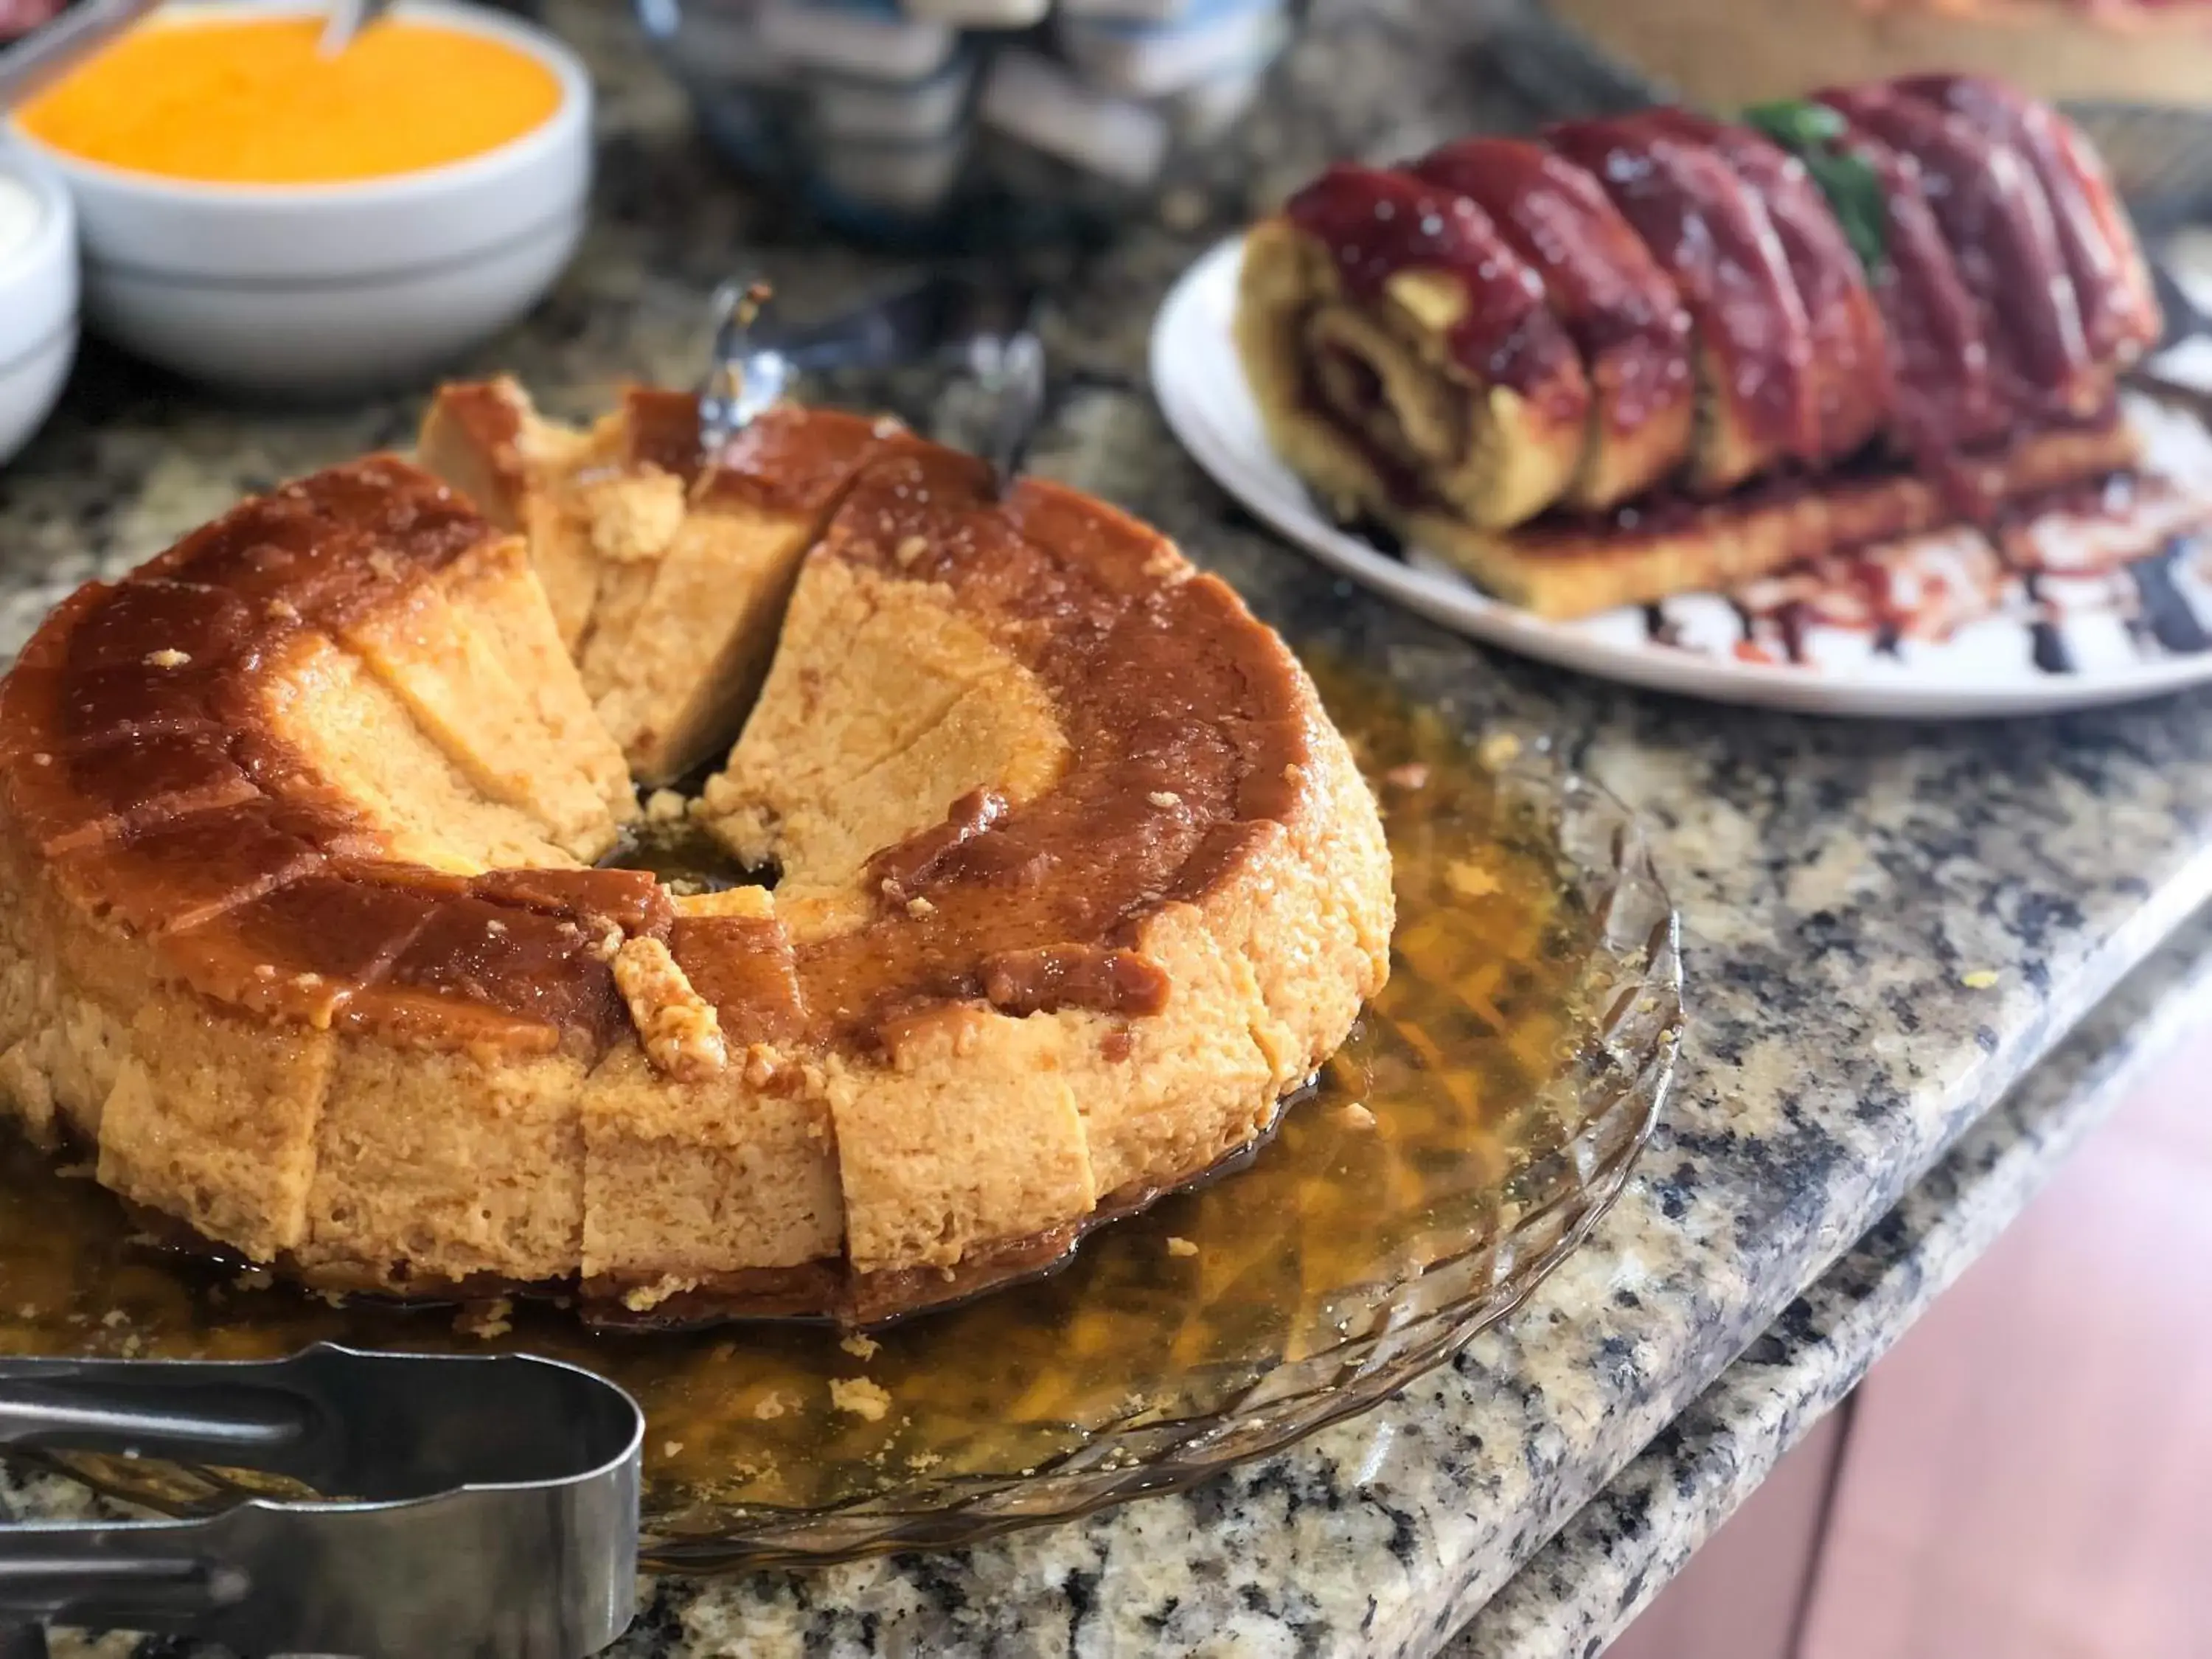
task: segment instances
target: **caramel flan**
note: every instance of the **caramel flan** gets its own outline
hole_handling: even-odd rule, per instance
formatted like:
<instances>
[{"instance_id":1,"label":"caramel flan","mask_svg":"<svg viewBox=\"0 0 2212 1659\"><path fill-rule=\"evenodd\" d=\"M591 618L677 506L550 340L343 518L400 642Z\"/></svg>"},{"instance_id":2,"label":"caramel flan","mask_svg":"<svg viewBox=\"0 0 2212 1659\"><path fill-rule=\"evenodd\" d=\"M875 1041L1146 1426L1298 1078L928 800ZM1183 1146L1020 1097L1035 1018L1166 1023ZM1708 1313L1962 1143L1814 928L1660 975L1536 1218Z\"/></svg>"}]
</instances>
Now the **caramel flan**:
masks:
<instances>
[{"instance_id":1,"label":"caramel flan","mask_svg":"<svg viewBox=\"0 0 2212 1659\"><path fill-rule=\"evenodd\" d=\"M1002 490L982 464L875 422L787 408L702 466L688 401L641 392L586 434L539 422L512 386L452 388L433 409L423 453L453 483L388 456L337 467L244 504L118 583L87 587L54 612L0 688L0 1098L37 1139L93 1146L101 1182L211 1243L321 1286L427 1295L472 1287L577 1286L599 1317L666 1322L768 1311L879 1320L1049 1263L1089 1224L1188 1180L1258 1138L1383 981L1393 908L1375 803L1294 657L1231 592L1148 528L1077 492L1027 479ZM705 829L775 884L689 893L601 860L636 812L632 780L667 775L699 746L727 752L692 806ZM592 642L620 638L629 678L593 678ZM741 580L671 574L692 556ZM623 732L609 710L652 708L653 718Z\"/></svg>"}]
</instances>

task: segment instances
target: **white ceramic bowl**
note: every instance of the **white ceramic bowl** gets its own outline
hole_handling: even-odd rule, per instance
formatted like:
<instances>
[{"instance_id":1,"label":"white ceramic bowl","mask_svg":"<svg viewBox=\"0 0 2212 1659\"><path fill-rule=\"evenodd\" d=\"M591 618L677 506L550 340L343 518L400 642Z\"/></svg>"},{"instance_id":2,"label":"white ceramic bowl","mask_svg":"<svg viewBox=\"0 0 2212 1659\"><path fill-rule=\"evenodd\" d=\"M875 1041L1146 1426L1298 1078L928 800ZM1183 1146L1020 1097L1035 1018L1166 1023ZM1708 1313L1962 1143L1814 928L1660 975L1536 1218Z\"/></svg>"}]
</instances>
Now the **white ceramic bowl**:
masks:
<instances>
[{"instance_id":1,"label":"white ceramic bowl","mask_svg":"<svg viewBox=\"0 0 2212 1659\"><path fill-rule=\"evenodd\" d=\"M77 159L20 135L64 178L75 197L83 248L85 318L96 331L147 358L200 380L250 391L320 397L413 383L523 313L547 291L570 259L585 226L592 161L590 79L579 59L545 32L495 12L434 0L405 0L397 14L492 37L530 52L560 78L562 100L549 121L501 147L453 164L388 178L325 185L252 185L182 182ZM162 14L320 13L301 0L228 0L220 7L170 4Z\"/></svg>"},{"instance_id":2,"label":"white ceramic bowl","mask_svg":"<svg viewBox=\"0 0 2212 1659\"><path fill-rule=\"evenodd\" d=\"M4 465L35 432L52 409L67 377L77 343L78 279L76 223L68 191L49 170L15 149L0 143L0 173L27 186L40 204L40 217L28 241L0 258L0 465Z\"/></svg>"}]
</instances>

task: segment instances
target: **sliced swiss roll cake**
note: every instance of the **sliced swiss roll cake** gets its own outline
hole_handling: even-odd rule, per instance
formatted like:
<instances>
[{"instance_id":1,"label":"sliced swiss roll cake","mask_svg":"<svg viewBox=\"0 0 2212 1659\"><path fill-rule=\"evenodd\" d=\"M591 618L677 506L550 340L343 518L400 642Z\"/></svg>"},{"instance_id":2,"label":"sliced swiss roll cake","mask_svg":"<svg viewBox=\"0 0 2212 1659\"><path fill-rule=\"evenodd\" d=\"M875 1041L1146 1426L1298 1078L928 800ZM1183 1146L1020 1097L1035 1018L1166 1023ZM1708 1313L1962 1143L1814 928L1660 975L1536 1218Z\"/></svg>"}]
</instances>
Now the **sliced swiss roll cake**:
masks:
<instances>
[{"instance_id":1,"label":"sliced swiss roll cake","mask_svg":"<svg viewBox=\"0 0 2212 1659\"><path fill-rule=\"evenodd\" d=\"M2139 445L2117 411L2118 376L2157 339L2160 322L2140 251L2094 154L2062 117L2000 83L1964 76L1923 76L1759 106L1735 123L1671 108L1560 124L1535 141L1470 137L1392 172L1339 168L1252 234L1237 332L1255 392L1282 453L1334 504L1355 506L1455 559L1493 592L1551 614L1569 615L1754 576L1845 546L1988 517L2009 501L2135 465ZM1449 361L1438 343L1526 329L1534 316L1556 323L1586 389L1578 447L1561 421L1506 424L1551 463L1514 471L1515 489L1458 469L1449 417L1501 406L1492 380L1407 368ZM1480 217L1433 216L1479 229L1448 251L1390 229L1401 205L1438 194L1464 201ZM1426 355L1347 349L1346 342L1416 337L1403 297L1442 291L1455 301L1431 328ZM1495 240L1510 254L1482 269L1488 288L1457 279L1457 261ZM1430 446L1404 440L1410 430L1448 434Z\"/></svg>"},{"instance_id":2,"label":"sliced swiss roll cake","mask_svg":"<svg viewBox=\"0 0 2212 1659\"><path fill-rule=\"evenodd\" d=\"M2026 160L2046 196L2081 313L2086 343L2093 361L2109 366L2129 365L2158 343L2162 331L2160 311L2146 264L2105 164L2081 131L2056 111L2003 82L1985 76L1923 75L1898 82L1900 91L1951 112L1990 137L2009 146Z\"/></svg>"},{"instance_id":3,"label":"sliced swiss roll cake","mask_svg":"<svg viewBox=\"0 0 2212 1659\"><path fill-rule=\"evenodd\" d=\"M1793 102L1759 106L1747 117L1803 161L1821 185L1840 226L1866 263L1885 330L1891 368L1889 427L1894 449L1927 464L1996 440L2010 428L2014 412L1998 398L1992 380L1990 340L1980 308L1951 249L1917 161L1823 104Z\"/></svg>"},{"instance_id":4,"label":"sliced swiss roll cake","mask_svg":"<svg viewBox=\"0 0 2212 1659\"><path fill-rule=\"evenodd\" d=\"M1703 146L1725 163L1757 199L1769 219L1806 313L1809 352L1805 371L1813 400L1816 437L1800 454L1808 461L1836 462L1855 454L1887 426L1892 404L1892 372L1887 337L1863 261L1804 163L1749 127L1729 124L1682 110L1656 110L1643 118L1678 141Z\"/></svg>"},{"instance_id":5,"label":"sliced swiss roll cake","mask_svg":"<svg viewBox=\"0 0 2212 1659\"><path fill-rule=\"evenodd\" d=\"M1581 354L1592 401L1583 455L1563 498L1569 508L1606 510L1662 483L1678 470L1689 452L1695 408L1690 360L1691 321L1675 286L1599 184L1582 169L1536 143L1510 138L1474 137L1446 145L1414 165L1419 176L1477 204L1543 283L1545 300Z\"/></svg>"},{"instance_id":6,"label":"sliced swiss roll cake","mask_svg":"<svg viewBox=\"0 0 2212 1659\"><path fill-rule=\"evenodd\" d=\"M1646 113L1564 125L1547 134L1553 147L1598 179L1674 283L1692 317L1699 410L1685 482L1698 494L1719 494L1792 459L1818 458L1820 422L1814 386L1811 325L1785 251L1764 204L1723 157Z\"/></svg>"},{"instance_id":7,"label":"sliced swiss roll cake","mask_svg":"<svg viewBox=\"0 0 2212 1659\"><path fill-rule=\"evenodd\" d=\"M1336 166L1254 232L1247 245L1237 324L1238 343L1273 441L1338 507L1354 510L1382 497L1440 499L1475 524L1503 528L1536 516L1565 494L1582 466L1591 405L1590 383L1573 341L1547 303L1545 286L1480 206L1456 193L1402 172Z\"/></svg>"},{"instance_id":8,"label":"sliced swiss roll cake","mask_svg":"<svg viewBox=\"0 0 2212 1659\"><path fill-rule=\"evenodd\" d=\"M2080 305L2048 195L2024 155L2001 138L1963 117L1893 85L1823 91L1818 99L1863 129L1915 160L1962 275L1984 313L1998 390L2024 416L2094 416L2111 401L2113 374L2091 359Z\"/></svg>"}]
</instances>

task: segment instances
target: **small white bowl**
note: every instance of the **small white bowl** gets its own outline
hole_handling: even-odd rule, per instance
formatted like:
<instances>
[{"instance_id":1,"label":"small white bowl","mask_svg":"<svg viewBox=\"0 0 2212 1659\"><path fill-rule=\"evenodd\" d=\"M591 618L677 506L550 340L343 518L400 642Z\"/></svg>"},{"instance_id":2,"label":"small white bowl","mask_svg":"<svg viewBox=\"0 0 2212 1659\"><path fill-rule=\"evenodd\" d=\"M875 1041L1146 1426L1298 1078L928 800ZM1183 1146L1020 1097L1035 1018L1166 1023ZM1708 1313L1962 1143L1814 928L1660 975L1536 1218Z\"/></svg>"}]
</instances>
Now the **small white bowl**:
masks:
<instances>
[{"instance_id":1,"label":"small white bowl","mask_svg":"<svg viewBox=\"0 0 2212 1659\"><path fill-rule=\"evenodd\" d=\"M307 185L206 184L176 180L78 159L16 132L64 177L74 195L82 232L85 318L96 331L143 356L197 379L244 390L320 398L414 383L526 312L553 284L573 255L585 226L592 166L591 81L580 60L547 33L495 12L439 0L404 0L395 15L485 35L526 51L559 77L562 100L547 122L495 149L434 168L356 182ZM191 15L322 14L310 0L225 0L219 5L171 3L161 15L188 24Z\"/></svg>"},{"instance_id":2,"label":"small white bowl","mask_svg":"<svg viewBox=\"0 0 2212 1659\"><path fill-rule=\"evenodd\" d=\"M40 217L29 240L9 253L0 253L0 465L3 465L26 443L52 411L73 362L77 342L78 278L76 223L68 191L49 170L11 147L0 143L0 173L27 187L40 204Z\"/></svg>"}]
</instances>

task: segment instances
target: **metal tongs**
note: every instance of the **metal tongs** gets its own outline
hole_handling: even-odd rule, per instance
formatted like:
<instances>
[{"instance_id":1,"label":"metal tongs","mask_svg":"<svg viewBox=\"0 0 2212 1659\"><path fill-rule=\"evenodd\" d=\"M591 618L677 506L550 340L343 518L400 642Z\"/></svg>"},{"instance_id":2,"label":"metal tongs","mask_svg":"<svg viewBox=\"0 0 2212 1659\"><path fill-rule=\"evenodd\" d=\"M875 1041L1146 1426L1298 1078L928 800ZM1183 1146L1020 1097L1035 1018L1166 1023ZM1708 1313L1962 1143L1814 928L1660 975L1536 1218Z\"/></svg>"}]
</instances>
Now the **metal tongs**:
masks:
<instances>
[{"instance_id":1,"label":"metal tongs","mask_svg":"<svg viewBox=\"0 0 2212 1659\"><path fill-rule=\"evenodd\" d=\"M1045 352L1033 325L1034 292L1006 278L939 274L829 319L800 326L783 326L769 316L769 285L755 279L725 283L714 295L712 362L700 393L702 449L710 459L783 395L799 374L918 366L937 362L965 369L987 400L980 447L1003 484L1016 476L1045 411Z\"/></svg>"},{"instance_id":2,"label":"metal tongs","mask_svg":"<svg viewBox=\"0 0 2212 1659\"><path fill-rule=\"evenodd\" d=\"M507 1659L580 1659L614 1641L634 1613L642 1413L628 1395L602 1377L530 1356L385 1355L322 1344L274 1363L0 1358L0 1450L100 1452L282 1476L321 1495L304 1502L252 1497L199 1519L0 1526L0 1656L42 1656L46 1623L197 1637L246 1653L313 1653L413 1659L431 1652L463 1652Z\"/></svg>"}]
</instances>

